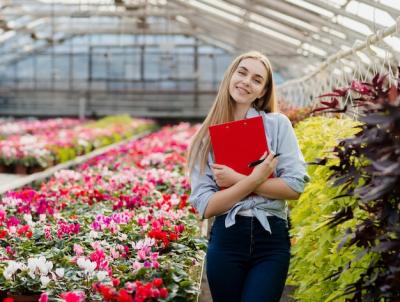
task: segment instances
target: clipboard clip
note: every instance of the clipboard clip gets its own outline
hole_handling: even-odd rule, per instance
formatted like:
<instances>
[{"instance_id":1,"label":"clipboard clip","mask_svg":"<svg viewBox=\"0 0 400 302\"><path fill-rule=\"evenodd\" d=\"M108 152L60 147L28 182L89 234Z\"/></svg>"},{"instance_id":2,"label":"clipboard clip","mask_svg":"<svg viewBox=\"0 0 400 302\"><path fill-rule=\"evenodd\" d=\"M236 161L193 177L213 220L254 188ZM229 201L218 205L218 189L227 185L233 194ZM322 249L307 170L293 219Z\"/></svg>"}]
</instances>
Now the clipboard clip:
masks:
<instances>
[{"instance_id":1,"label":"clipboard clip","mask_svg":"<svg viewBox=\"0 0 400 302\"><path fill-rule=\"evenodd\" d=\"M265 158L254 161L249 163L248 166L248 167L252 168L250 167L254 167L263 162L266 158L265 156ZM281 155L281 153L277 153L272 157L275 158Z\"/></svg>"}]
</instances>

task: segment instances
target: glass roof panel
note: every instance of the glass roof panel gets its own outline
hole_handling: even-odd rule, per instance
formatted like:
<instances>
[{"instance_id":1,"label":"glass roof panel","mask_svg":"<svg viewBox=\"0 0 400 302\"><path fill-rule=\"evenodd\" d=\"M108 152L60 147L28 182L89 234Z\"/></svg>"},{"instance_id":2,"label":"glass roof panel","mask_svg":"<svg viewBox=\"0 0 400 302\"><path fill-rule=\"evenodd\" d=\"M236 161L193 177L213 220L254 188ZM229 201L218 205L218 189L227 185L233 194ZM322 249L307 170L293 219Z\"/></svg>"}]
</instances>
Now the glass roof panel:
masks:
<instances>
[{"instance_id":1,"label":"glass roof panel","mask_svg":"<svg viewBox=\"0 0 400 302\"><path fill-rule=\"evenodd\" d=\"M294 45L299 46L301 43L302 42L298 40L287 36L287 35L282 34L273 30L260 25L253 22L249 22L248 25L249 27L269 35L289 43Z\"/></svg>"},{"instance_id":2,"label":"glass roof panel","mask_svg":"<svg viewBox=\"0 0 400 302\"><path fill-rule=\"evenodd\" d=\"M318 28L308 23L298 19L279 12L277 11L269 10L269 14L275 16L280 19L291 23L298 26L302 27L311 31L317 32L318 30Z\"/></svg>"},{"instance_id":3,"label":"glass roof panel","mask_svg":"<svg viewBox=\"0 0 400 302\"><path fill-rule=\"evenodd\" d=\"M244 13L245 11L237 6L226 3L224 1L216 0L203 0L201 1L209 4L213 6L216 6L222 9L223 10L236 14L240 15Z\"/></svg>"},{"instance_id":4,"label":"glass roof panel","mask_svg":"<svg viewBox=\"0 0 400 302\"><path fill-rule=\"evenodd\" d=\"M339 8L343 7L348 1L349 0L320 0L320 1L333 6Z\"/></svg>"},{"instance_id":5,"label":"glass roof panel","mask_svg":"<svg viewBox=\"0 0 400 302\"><path fill-rule=\"evenodd\" d=\"M333 17L334 15L333 13L327 10L302 0L285 0L285 1L299 6L311 11L315 12L315 13L329 17Z\"/></svg>"},{"instance_id":6,"label":"glass roof panel","mask_svg":"<svg viewBox=\"0 0 400 302\"><path fill-rule=\"evenodd\" d=\"M209 6L209 5L202 3L198 1L192 0L188 0L187 2L194 6L204 10L212 14L217 15L234 22L239 23L243 20L242 19L238 17L224 11L223 10L214 8Z\"/></svg>"},{"instance_id":7,"label":"glass roof panel","mask_svg":"<svg viewBox=\"0 0 400 302\"><path fill-rule=\"evenodd\" d=\"M393 25L395 21L390 15L390 14L385 11L358 1L350 1L346 8L346 11L350 12L360 17L386 27ZM398 7L400 7L400 0L398 3Z\"/></svg>"},{"instance_id":8,"label":"glass roof panel","mask_svg":"<svg viewBox=\"0 0 400 302\"><path fill-rule=\"evenodd\" d=\"M346 17L342 16L337 16L337 17L333 19L336 20L338 24L340 24L350 29L358 32L365 35L371 35L372 33L371 29L366 25L362 23Z\"/></svg>"},{"instance_id":9,"label":"glass roof panel","mask_svg":"<svg viewBox=\"0 0 400 302\"><path fill-rule=\"evenodd\" d=\"M383 4L394 8L399 9L399 0L378 0L379 2Z\"/></svg>"}]
</instances>

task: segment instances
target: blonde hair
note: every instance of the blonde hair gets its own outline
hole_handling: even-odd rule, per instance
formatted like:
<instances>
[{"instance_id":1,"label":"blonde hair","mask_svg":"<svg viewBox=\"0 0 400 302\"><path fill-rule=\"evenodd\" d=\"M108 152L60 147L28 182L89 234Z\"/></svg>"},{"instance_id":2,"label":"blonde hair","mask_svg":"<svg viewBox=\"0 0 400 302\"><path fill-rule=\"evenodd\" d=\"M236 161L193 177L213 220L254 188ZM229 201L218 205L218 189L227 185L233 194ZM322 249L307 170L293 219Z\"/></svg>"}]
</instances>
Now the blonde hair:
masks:
<instances>
[{"instance_id":1,"label":"blonde hair","mask_svg":"<svg viewBox=\"0 0 400 302\"><path fill-rule=\"evenodd\" d=\"M274 112L278 111L277 100L275 92L275 87L272 75L272 68L268 58L258 51L250 51L236 57L225 72L222 82L220 84L217 95L211 108L199 131L196 133L190 145L187 157L187 170L190 176L195 165L199 163L200 165L200 173L204 173L205 168L207 161L208 155L211 150L211 144L208 130L209 126L228 122L234 120L234 102L231 97L229 91L229 86L231 78L242 60L248 58L257 59L263 64L267 71L267 77L265 87L266 93L261 97L257 99L253 102L253 106L257 111Z\"/></svg>"}]
</instances>

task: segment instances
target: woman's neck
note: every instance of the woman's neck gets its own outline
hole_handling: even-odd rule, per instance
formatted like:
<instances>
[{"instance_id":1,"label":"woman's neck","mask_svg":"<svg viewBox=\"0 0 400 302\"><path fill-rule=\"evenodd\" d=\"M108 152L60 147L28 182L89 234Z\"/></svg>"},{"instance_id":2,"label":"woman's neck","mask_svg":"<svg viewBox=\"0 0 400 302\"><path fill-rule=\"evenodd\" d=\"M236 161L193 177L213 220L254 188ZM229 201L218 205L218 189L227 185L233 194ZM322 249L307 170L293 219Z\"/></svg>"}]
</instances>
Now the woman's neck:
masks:
<instances>
[{"instance_id":1,"label":"woman's neck","mask_svg":"<svg viewBox=\"0 0 400 302\"><path fill-rule=\"evenodd\" d=\"M234 120L240 120L245 118L248 110L249 110L250 107L248 105L242 104L241 105L237 104L236 105L234 109Z\"/></svg>"}]
</instances>

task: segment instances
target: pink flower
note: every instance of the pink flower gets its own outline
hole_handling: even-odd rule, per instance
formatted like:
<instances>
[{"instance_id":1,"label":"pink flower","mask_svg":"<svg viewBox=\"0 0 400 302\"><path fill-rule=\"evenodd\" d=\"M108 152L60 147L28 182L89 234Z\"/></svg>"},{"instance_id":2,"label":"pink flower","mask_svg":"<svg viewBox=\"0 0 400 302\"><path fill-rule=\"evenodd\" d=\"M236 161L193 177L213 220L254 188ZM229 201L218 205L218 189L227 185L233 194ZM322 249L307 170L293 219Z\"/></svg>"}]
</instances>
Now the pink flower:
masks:
<instances>
[{"instance_id":1,"label":"pink flower","mask_svg":"<svg viewBox=\"0 0 400 302\"><path fill-rule=\"evenodd\" d=\"M4 221L6 216L6 212L4 210L0 210L0 223Z\"/></svg>"},{"instance_id":2,"label":"pink flower","mask_svg":"<svg viewBox=\"0 0 400 302\"><path fill-rule=\"evenodd\" d=\"M79 256L83 254L84 252L83 248L79 245L78 244L74 244L73 249L77 257L78 256Z\"/></svg>"},{"instance_id":3,"label":"pink flower","mask_svg":"<svg viewBox=\"0 0 400 302\"><path fill-rule=\"evenodd\" d=\"M14 253L14 252L11 247L12 246L7 246L6 249L6 253L10 255L13 255Z\"/></svg>"},{"instance_id":4,"label":"pink flower","mask_svg":"<svg viewBox=\"0 0 400 302\"><path fill-rule=\"evenodd\" d=\"M132 282L126 282L125 285L124 285L127 291L127 292L132 293L134 290L135 292L136 287L136 283Z\"/></svg>"},{"instance_id":5,"label":"pink flower","mask_svg":"<svg viewBox=\"0 0 400 302\"><path fill-rule=\"evenodd\" d=\"M133 263L133 269L135 270L139 270L142 266L140 262L136 261Z\"/></svg>"},{"instance_id":6,"label":"pink flower","mask_svg":"<svg viewBox=\"0 0 400 302\"><path fill-rule=\"evenodd\" d=\"M85 296L84 292L77 292L79 293L73 292L66 292L68 293L63 293L59 296L66 302L82 302L85 300Z\"/></svg>"},{"instance_id":7,"label":"pink flower","mask_svg":"<svg viewBox=\"0 0 400 302\"><path fill-rule=\"evenodd\" d=\"M139 250L138 253L138 257L141 261L142 260L146 259L146 251L144 250Z\"/></svg>"},{"instance_id":8,"label":"pink flower","mask_svg":"<svg viewBox=\"0 0 400 302\"><path fill-rule=\"evenodd\" d=\"M38 302L48 302L48 294L46 293L42 293L40 297Z\"/></svg>"}]
</instances>

